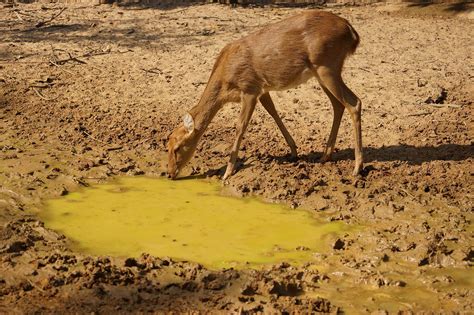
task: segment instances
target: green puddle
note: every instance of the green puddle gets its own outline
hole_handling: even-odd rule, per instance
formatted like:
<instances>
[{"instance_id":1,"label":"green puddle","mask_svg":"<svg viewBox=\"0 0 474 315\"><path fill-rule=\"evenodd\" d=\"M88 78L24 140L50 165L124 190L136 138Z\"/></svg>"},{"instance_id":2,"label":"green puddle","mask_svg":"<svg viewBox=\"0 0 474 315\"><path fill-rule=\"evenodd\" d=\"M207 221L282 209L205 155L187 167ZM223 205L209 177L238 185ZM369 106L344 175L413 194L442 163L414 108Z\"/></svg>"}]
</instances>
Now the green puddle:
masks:
<instances>
[{"instance_id":1,"label":"green puddle","mask_svg":"<svg viewBox=\"0 0 474 315\"><path fill-rule=\"evenodd\" d=\"M41 215L47 226L63 233L71 240L76 250L96 255L137 256L144 252L160 257L166 256L177 259L198 262L210 268L233 267L255 267L259 265L285 261L298 264L310 261L315 252L324 252L329 250L328 235L346 231L350 228L342 222L329 222L317 219L306 210L293 210L282 205L266 203L254 198L235 198L221 195L222 188L219 184L201 180L179 180L175 181L159 178L135 177L123 177L109 183L89 187L61 198L48 201Z\"/></svg>"}]
</instances>

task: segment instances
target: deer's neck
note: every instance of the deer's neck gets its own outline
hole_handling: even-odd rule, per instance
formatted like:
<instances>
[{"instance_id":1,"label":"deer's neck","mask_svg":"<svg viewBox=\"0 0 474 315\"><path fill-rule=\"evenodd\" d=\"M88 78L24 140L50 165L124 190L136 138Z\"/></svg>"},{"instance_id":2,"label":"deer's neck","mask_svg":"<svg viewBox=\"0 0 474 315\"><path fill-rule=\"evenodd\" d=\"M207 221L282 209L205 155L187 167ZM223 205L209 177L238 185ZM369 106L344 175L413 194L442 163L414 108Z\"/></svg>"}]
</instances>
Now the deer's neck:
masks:
<instances>
[{"instance_id":1,"label":"deer's neck","mask_svg":"<svg viewBox=\"0 0 474 315\"><path fill-rule=\"evenodd\" d=\"M223 102L220 98L220 82L211 78L207 85L199 102L196 106L190 109L189 114L193 117L194 121L194 127L199 139L207 128L210 123L222 106Z\"/></svg>"}]
</instances>

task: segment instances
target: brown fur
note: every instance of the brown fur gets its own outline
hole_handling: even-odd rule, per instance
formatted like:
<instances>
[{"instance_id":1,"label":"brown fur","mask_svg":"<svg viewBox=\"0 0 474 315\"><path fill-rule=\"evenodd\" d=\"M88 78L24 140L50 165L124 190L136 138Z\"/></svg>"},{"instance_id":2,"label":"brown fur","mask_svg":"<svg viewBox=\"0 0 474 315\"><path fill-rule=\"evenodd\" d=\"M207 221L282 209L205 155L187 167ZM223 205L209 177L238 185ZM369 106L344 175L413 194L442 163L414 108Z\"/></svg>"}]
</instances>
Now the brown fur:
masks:
<instances>
[{"instance_id":1,"label":"brown fur","mask_svg":"<svg viewBox=\"0 0 474 315\"><path fill-rule=\"evenodd\" d=\"M192 156L199 140L214 116L225 103L242 101L242 111L237 128L237 137L234 143L224 179L232 174L241 140L254 109L256 102L260 101L265 108L274 119L285 138L294 156L296 156L296 145L283 124L269 95L269 91L284 90L302 84L312 77L316 77L332 102L335 115L332 128L322 160L329 160L333 151L336 137L343 111L347 108L354 123L356 156L355 174L359 173L362 167L362 149L360 120L361 110L361 102L347 87L342 80L341 73L345 58L355 51L359 43L359 36L347 20L328 12L314 10L301 13L265 27L225 46L217 58L208 83L198 104L188 112L194 122L192 128L178 127L171 135L168 143L169 161L168 168L170 177L175 178L184 165Z\"/></svg>"}]
</instances>

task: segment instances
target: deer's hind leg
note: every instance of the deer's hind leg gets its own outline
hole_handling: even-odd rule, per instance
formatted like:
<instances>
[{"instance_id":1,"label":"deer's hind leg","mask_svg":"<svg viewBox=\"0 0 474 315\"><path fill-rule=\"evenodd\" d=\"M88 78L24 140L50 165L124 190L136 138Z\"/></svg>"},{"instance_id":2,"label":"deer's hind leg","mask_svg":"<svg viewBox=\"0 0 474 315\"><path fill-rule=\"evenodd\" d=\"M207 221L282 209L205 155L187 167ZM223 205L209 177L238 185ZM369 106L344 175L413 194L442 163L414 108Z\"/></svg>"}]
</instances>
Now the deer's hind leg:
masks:
<instances>
[{"instance_id":1,"label":"deer's hind leg","mask_svg":"<svg viewBox=\"0 0 474 315\"><path fill-rule=\"evenodd\" d=\"M341 76L341 72L339 67L319 66L316 70L316 75L321 85L330 92L335 99L347 109L351 116L354 133L355 155L355 164L353 172L353 176L359 174L362 169L363 165L362 140L361 123L361 116L362 104L360 100L344 83ZM333 125L330 136L327 143L330 145L334 143L336 137L343 111L340 111L339 105L336 105L337 111L335 109L335 115ZM330 97L332 103L334 108L334 100ZM331 146L327 150L331 151Z\"/></svg>"},{"instance_id":2,"label":"deer's hind leg","mask_svg":"<svg viewBox=\"0 0 474 315\"><path fill-rule=\"evenodd\" d=\"M345 108L343 104L337 100L327 88L322 84L321 85L323 90L327 95L331 102L333 109L334 114L333 121L331 129L323 155L320 160L323 163L331 160L335 147L338 132L343 114Z\"/></svg>"}]
</instances>

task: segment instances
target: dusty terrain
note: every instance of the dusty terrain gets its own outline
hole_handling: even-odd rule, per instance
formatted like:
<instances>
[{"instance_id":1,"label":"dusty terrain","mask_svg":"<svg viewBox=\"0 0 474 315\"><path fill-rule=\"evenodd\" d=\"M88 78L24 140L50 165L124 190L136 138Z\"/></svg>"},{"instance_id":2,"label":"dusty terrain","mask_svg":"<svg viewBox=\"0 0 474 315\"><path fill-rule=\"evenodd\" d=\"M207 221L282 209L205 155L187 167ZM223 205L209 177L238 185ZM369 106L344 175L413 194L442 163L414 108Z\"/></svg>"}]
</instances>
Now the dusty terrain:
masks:
<instances>
[{"instance_id":1,"label":"dusty terrain","mask_svg":"<svg viewBox=\"0 0 474 315\"><path fill-rule=\"evenodd\" d=\"M325 214L328 218L363 227L341 238L313 263L299 268L283 263L260 271L208 270L197 264L144 255L139 258L92 257L69 250L67 238L46 228L37 216L44 200L117 175L164 175L166 137L178 123L182 114L198 101L217 54L225 44L262 25L304 9L286 8L232 8L215 4L165 8L71 5L62 13L59 5L4 5L0 14L0 313L58 312L63 313L170 311L299 311L346 312L399 311L473 311L473 255L472 227L474 158L473 21L444 6L425 14L416 14L420 8L399 11L391 7L378 6L329 9L349 20L361 35L361 44L355 55L347 61L343 78L363 101L363 135L366 163L362 176L354 178L350 175L353 164L352 126L346 114L343 118L333 162L318 163L333 118L330 103L315 81L290 91L273 93L273 98L299 148L300 159L291 162L285 142L267 113L258 107L242 144L240 169L226 184L238 195L254 195ZM239 104L230 104L221 111L204 136L185 174L202 175L220 180L234 134Z\"/></svg>"}]
</instances>

